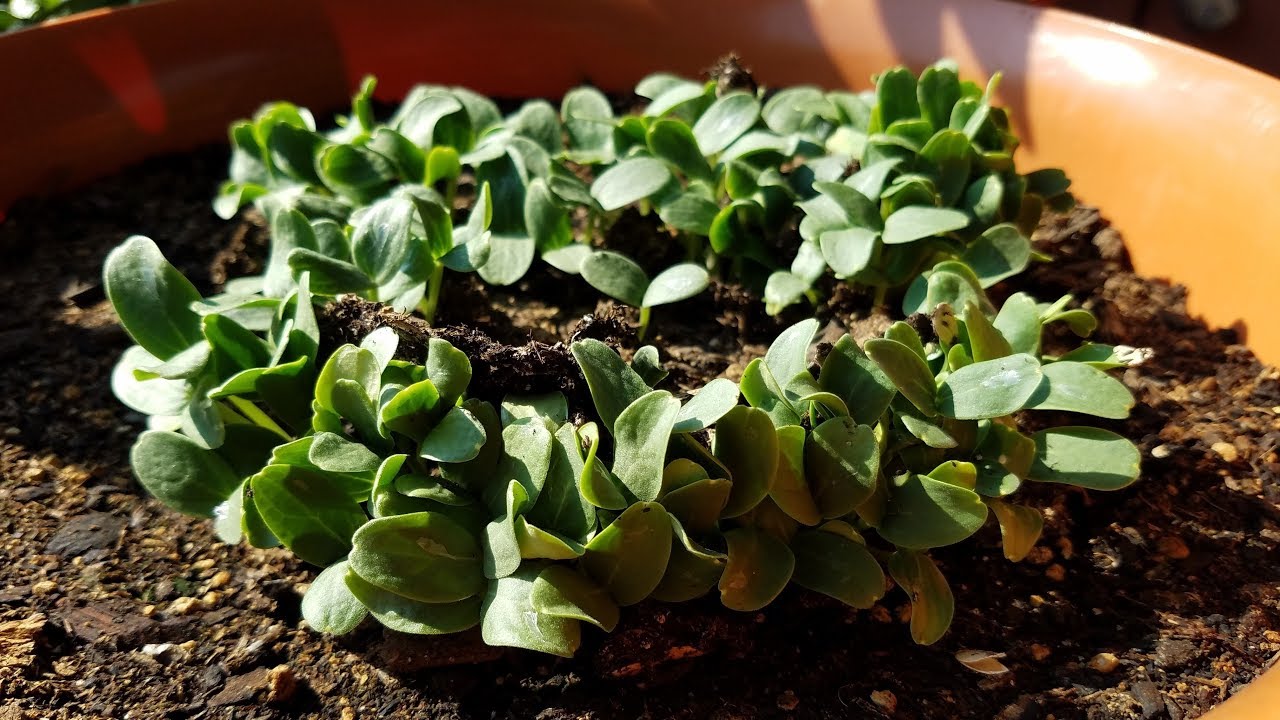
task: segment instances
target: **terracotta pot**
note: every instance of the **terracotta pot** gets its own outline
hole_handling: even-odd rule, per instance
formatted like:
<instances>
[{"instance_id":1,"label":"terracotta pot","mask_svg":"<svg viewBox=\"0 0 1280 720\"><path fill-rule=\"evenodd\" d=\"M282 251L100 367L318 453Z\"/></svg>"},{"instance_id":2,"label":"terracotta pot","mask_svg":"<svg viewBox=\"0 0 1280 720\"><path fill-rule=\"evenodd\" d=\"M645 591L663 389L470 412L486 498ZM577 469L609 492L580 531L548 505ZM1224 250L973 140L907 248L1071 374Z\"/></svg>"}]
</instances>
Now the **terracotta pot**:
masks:
<instances>
[{"instance_id":1,"label":"terracotta pot","mask_svg":"<svg viewBox=\"0 0 1280 720\"><path fill-rule=\"evenodd\" d=\"M341 106L364 73L379 75L379 96L396 100L415 81L461 84L499 97L554 96L583 81L621 91L652 70L695 74L724 50L739 51L764 83L866 87L871 74L900 61L917 67L949 55L970 75L1005 72L1001 91L1024 141L1019 159L1024 167L1062 166L1072 175L1079 198L1102 207L1124 234L1140 272L1172 278L1191 287L1191 307L1214 325L1237 325L1263 359L1280 361L1280 323L1273 320L1274 268L1280 265L1280 204L1273 199L1280 175L1280 82L1217 57L1104 22L1057 11L983 0L704 0L614 0L585 6L572 0L455 2L447 8L417 0L383 0L376 8L346 0L172 0L89 14L0 38L0 98L0 209L20 197L66 188L157 153L183 149L224 137L229 120L248 115L262 102L283 97L319 110ZM1272 671L1213 714L1214 720L1273 719L1280 701L1280 672Z\"/></svg>"}]
</instances>

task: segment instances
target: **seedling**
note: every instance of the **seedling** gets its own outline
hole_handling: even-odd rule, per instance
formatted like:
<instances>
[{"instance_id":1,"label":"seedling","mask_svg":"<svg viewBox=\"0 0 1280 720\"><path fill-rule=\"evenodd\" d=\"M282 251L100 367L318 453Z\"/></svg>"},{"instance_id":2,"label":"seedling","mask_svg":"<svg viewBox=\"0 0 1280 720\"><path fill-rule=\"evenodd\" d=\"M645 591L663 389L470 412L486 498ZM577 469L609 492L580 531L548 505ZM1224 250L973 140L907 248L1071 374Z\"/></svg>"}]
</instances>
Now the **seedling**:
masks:
<instances>
[{"instance_id":1,"label":"seedling","mask_svg":"<svg viewBox=\"0 0 1280 720\"><path fill-rule=\"evenodd\" d=\"M622 302L639 308L639 318L638 339L643 340L649 325L651 308L658 305L673 303L696 295L704 290L709 282L709 275L705 269L693 263L683 263L669 268L650 280L642 268L627 257L610 251L600 251L587 255L580 269L583 279L600 291Z\"/></svg>"}]
</instances>

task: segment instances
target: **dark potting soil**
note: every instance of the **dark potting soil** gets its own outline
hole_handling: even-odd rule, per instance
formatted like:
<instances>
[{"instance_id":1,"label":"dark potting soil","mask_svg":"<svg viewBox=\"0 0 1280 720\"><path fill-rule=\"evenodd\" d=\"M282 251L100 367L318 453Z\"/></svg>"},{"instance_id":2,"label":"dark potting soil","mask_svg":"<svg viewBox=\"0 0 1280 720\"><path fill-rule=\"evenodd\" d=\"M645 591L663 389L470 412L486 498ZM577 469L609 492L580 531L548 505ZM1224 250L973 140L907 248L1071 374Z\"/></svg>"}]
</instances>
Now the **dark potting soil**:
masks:
<instances>
[{"instance_id":1,"label":"dark potting soil","mask_svg":"<svg viewBox=\"0 0 1280 720\"><path fill-rule=\"evenodd\" d=\"M1257 362L1232 331L1213 331L1185 314L1183 289L1133 275L1119 237L1093 209L1045 219L1037 240L1057 258L1017 283L1046 301L1069 290L1099 316L1101 341L1155 348L1153 360L1122 375L1140 401L1131 419L1109 425L1141 444L1145 477L1129 490L1104 494L1054 486L1029 487L1022 496L1046 511L1046 533L1027 562L1004 561L995 527L935 554L956 593L957 613L951 632L931 648L913 645L905 627L907 599L895 588L871 611L856 612L824 597L792 589L761 613L741 614L720 608L715 597L679 605L644 604L626 609L614 635L589 632L575 660L483 646L474 634L436 638L407 638L368 624L349 637L328 638L300 627L299 597L315 572L282 551L226 546L215 539L208 523L180 516L145 496L131 477L126 454L142 420L117 404L108 387L109 370L128 342L104 299L99 277L103 255L129 233L147 233L206 292L229 276L257 271L265 233L249 219L227 224L213 216L208 202L225 169L224 147L147 163L71 194L19 205L0 228L0 361L0 693L0 720L71 718L502 718L525 719L984 718L1015 719L1194 718L1237 691L1280 657L1280 373ZM504 376L574 388L564 346L577 331L635 348L626 310L616 308L576 279L541 269L513 288L489 288L454 275L442 303L439 333L465 348L489 374L485 392L499 393ZM742 288L717 284L707 300L654 310L654 342L673 371L668 387L682 392L722 373L734 378L794 316L770 319ZM861 337L883 329L884 317L866 318L866 299L841 290L819 311L831 340L849 326ZM1006 674L978 675L954 659L960 649L1005 653ZM351 306L328 312L329 321L349 320L417 323ZM335 339L359 329L349 322L326 325Z\"/></svg>"}]
</instances>

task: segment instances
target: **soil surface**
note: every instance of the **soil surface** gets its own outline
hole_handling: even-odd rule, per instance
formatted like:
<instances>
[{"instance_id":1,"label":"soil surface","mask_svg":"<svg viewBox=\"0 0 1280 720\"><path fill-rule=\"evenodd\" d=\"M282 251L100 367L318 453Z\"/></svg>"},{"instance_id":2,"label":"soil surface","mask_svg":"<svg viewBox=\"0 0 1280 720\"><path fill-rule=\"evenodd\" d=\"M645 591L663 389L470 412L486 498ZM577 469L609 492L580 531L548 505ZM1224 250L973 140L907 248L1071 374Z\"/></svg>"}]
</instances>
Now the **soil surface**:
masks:
<instances>
[{"instance_id":1,"label":"soil surface","mask_svg":"<svg viewBox=\"0 0 1280 720\"><path fill-rule=\"evenodd\" d=\"M1045 301L1070 291L1101 318L1100 340L1154 348L1154 358L1123 376L1140 401L1131 420L1108 424L1141 444L1145 478L1128 490L1107 494L1053 486L1032 487L1021 496L1047 512L1046 535L1026 562L1005 562L994 523L970 541L935 553L956 594L957 614L950 632L931 648L912 645L905 625L907 599L896 589L868 613L792 588L761 614L723 610L713 596L690 604L628 607L615 634L588 633L576 659L566 660L485 647L474 634L426 639L401 636L371 624L340 640L316 635L300 624L299 601L315 572L283 551L227 546L216 540L208 523L180 516L143 495L127 468L127 452L142 422L111 397L107 375L128 341L104 299L99 276L104 253L130 233L148 234L206 292L230 276L255 272L265 235L251 219L226 224L212 214L208 203L226 167L224 147L147 163L76 193L15 207L0 229L0 360L0 639L0 720L91 718L355 718L512 719L997 718L1001 720L1194 718L1236 692L1280 657L1280 372L1259 364L1231 331L1213 331L1185 314L1183 289L1133 275L1119 237L1092 209L1046 219L1037 239L1057 260L1018 282ZM441 332L478 350L493 374L519 365L543 380L573 384L562 346L578 331L635 347L621 311L575 279L542 270L515 287L490 290L455 276L442 305ZM742 288L717 284L709 302L656 309L653 339L673 372L667 387L684 391L722 372L734 378L794 316L770 319ZM876 333L884 319L865 319L866 299L838 291L820 312L832 340L849 325L860 337ZM961 649L1003 653L1004 674L978 675L955 660Z\"/></svg>"}]
</instances>

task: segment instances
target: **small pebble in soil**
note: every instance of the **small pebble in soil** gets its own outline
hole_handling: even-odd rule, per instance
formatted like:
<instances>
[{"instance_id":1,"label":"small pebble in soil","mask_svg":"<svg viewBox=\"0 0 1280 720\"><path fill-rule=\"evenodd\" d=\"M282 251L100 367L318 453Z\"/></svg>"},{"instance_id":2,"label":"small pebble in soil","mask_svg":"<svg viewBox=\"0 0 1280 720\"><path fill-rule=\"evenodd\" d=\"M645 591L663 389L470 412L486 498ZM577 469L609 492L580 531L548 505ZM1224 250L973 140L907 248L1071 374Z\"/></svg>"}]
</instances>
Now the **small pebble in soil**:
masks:
<instances>
[{"instance_id":1,"label":"small pebble in soil","mask_svg":"<svg viewBox=\"0 0 1280 720\"><path fill-rule=\"evenodd\" d=\"M1157 459L1164 459L1168 457L1172 454L1173 450L1169 444L1162 444L1157 446L1150 451L1151 456Z\"/></svg>"},{"instance_id":2,"label":"small pebble in soil","mask_svg":"<svg viewBox=\"0 0 1280 720\"><path fill-rule=\"evenodd\" d=\"M777 705L780 709L788 711L794 710L800 705L800 701L792 690L787 690L780 695L777 699Z\"/></svg>"},{"instance_id":3,"label":"small pebble in soil","mask_svg":"<svg viewBox=\"0 0 1280 720\"><path fill-rule=\"evenodd\" d=\"M32 594L38 596L48 595L57 590L58 586L56 582L51 580L43 580L32 585L31 590Z\"/></svg>"},{"instance_id":4,"label":"small pebble in soil","mask_svg":"<svg viewBox=\"0 0 1280 720\"><path fill-rule=\"evenodd\" d=\"M355 712L352 708L348 707L344 707L340 714L340 720L357 720L357 716Z\"/></svg>"},{"instance_id":5,"label":"small pebble in soil","mask_svg":"<svg viewBox=\"0 0 1280 720\"><path fill-rule=\"evenodd\" d=\"M896 711L897 705L897 699L893 692L888 690L877 690L870 693L870 698L873 703L884 710L888 714L892 715Z\"/></svg>"},{"instance_id":6,"label":"small pebble in soil","mask_svg":"<svg viewBox=\"0 0 1280 720\"><path fill-rule=\"evenodd\" d=\"M189 614L196 608L197 602L196 598L184 596L176 599L171 603L168 609L169 613L174 615L183 616Z\"/></svg>"},{"instance_id":7,"label":"small pebble in soil","mask_svg":"<svg viewBox=\"0 0 1280 720\"><path fill-rule=\"evenodd\" d=\"M1157 548L1160 553L1172 559L1178 560L1187 559L1192 553L1187 545L1180 537L1171 535L1162 537L1157 544Z\"/></svg>"},{"instance_id":8,"label":"small pebble in soil","mask_svg":"<svg viewBox=\"0 0 1280 720\"><path fill-rule=\"evenodd\" d=\"M210 580L208 586L211 589L218 589L228 584L231 579L230 573L226 571L218 571Z\"/></svg>"},{"instance_id":9,"label":"small pebble in soil","mask_svg":"<svg viewBox=\"0 0 1280 720\"><path fill-rule=\"evenodd\" d=\"M1045 571L1045 576L1051 580L1058 582L1064 581L1066 576L1065 568L1061 564L1055 563L1049 566Z\"/></svg>"},{"instance_id":10,"label":"small pebble in soil","mask_svg":"<svg viewBox=\"0 0 1280 720\"><path fill-rule=\"evenodd\" d=\"M1120 663L1119 659L1112 653L1106 652L1096 654L1088 663L1088 666L1095 671L1103 673L1110 673L1117 669Z\"/></svg>"},{"instance_id":11,"label":"small pebble in soil","mask_svg":"<svg viewBox=\"0 0 1280 720\"><path fill-rule=\"evenodd\" d=\"M1032 644L1030 648L1031 654L1034 660L1038 662L1042 662L1048 658L1052 653L1051 648L1042 644Z\"/></svg>"},{"instance_id":12,"label":"small pebble in soil","mask_svg":"<svg viewBox=\"0 0 1280 720\"><path fill-rule=\"evenodd\" d=\"M278 704L288 701L294 694L297 688L297 680L291 668L286 665L280 665L268 671L267 677L268 681L268 688L267 703Z\"/></svg>"},{"instance_id":13,"label":"small pebble in soil","mask_svg":"<svg viewBox=\"0 0 1280 720\"><path fill-rule=\"evenodd\" d=\"M1235 462L1238 458L1238 452L1235 446L1230 443L1224 442L1216 442L1210 448L1227 462Z\"/></svg>"}]
</instances>

